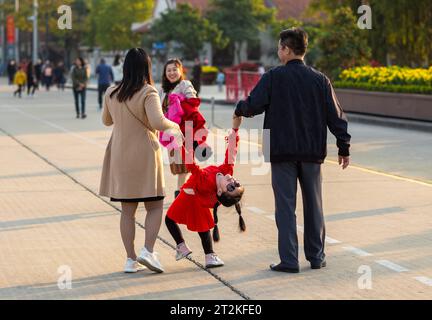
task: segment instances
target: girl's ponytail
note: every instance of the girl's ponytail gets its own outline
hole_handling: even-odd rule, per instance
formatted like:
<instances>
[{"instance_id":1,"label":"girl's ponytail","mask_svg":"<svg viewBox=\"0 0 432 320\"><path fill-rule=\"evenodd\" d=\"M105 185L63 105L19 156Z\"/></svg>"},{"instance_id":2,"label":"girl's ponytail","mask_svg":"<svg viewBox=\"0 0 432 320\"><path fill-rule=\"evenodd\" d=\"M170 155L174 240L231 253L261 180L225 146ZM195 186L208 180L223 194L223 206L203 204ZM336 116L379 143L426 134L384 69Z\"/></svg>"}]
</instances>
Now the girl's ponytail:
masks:
<instances>
[{"instance_id":1,"label":"girl's ponytail","mask_svg":"<svg viewBox=\"0 0 432 320\"><path fill-rule=\"evenodd\" d=\"M246 226L243 218L241 214L241 207L239 202L235 204L235 206L236 210L239 215L239 225L240 231L244 232L246 230Z\"/></svg>"}]
</instances>

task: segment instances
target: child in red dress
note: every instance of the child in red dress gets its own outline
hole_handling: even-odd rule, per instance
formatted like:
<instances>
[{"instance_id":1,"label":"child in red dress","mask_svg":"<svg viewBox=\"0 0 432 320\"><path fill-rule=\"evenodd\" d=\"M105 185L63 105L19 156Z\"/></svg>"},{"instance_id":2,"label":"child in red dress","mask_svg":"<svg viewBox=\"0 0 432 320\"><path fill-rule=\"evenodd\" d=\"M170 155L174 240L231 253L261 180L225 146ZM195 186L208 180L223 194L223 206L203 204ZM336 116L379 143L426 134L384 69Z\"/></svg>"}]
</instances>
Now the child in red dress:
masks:
<instances>
[{"instance_id":1,"label":"child in red dress","mask_svg":"<svg viewBox=\"0 0 432 320\"><path fill-rule=\"evenodd\" d=\"M214 242L219 240L219 234L217 226L217 208L221 204L227 207L235 205L239 218L239 224L241 231L245 231L245 225L241 213L241 209L239 203L244 192L244 187L236 180L232 176L239 138L238 135L238 129L241 123L241 117L235 117L233 120L233 129L228 138L228 147L226 151L224 164L217 166L210 166L202 168L195 164L190 153L183 150L183 155L186 161L186 165L191 172L191 176L181 188L180 194L174 201L167 212L165 222L169 231L173 237L177 244L176 253L176 260L180 260L192 253L185 243L180 229L178 224L183 224L187 226L188 230L198 232L201 240L206 257L205 264L207 268L223 266L223 261L214 253L210 231L214 227L213 238ZM211 213L210 208L213 208L214 219Z\"/></svg>"}]
</instances>

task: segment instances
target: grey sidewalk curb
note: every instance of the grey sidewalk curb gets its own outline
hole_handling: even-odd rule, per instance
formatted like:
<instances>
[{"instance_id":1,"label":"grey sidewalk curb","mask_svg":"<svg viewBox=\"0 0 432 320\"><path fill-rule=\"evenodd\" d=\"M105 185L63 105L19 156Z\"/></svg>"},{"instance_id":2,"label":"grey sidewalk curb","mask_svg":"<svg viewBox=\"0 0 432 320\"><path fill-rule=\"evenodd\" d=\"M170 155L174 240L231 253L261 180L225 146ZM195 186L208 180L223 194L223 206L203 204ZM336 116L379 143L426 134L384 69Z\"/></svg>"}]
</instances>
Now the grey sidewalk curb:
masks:
<instances>
[{"instance_id":1,"label":"grey sidewalk curb","mask_svg":"<svg viewBox=\"0 0 432 320\"><path fill-rule=\"evenodd\" d=\"M351 113L347 112L348 120L353 122L360 123L385 126L393 128L414 130L432 133L432 122L411 120L407 119L404 119L381 116L376 116L365 114Z\"/></svg>"},{"instance_id":2,"label":"grey sidewalk curb","mask_svg":"<svg viewBox=\"0 0 432 320\"><path fill-rule=\"evenodd\" d=\"M389 117L355 113L346 112L349 121L359 123L384 126L393 128L415 130L425 132L432 132L432 122L420 121L404 119ZM226 100L214 100L215 105L228 106L232 106L234 110L235 103L224 101ZM201 98L201 101L205 103L212 103L212 99L208 98ZM97 88L92 87L88 87L87 90L93 91L97 91ZM71 88L71 85L66 85L66 88Z\"/></svg>"}]
</instances>

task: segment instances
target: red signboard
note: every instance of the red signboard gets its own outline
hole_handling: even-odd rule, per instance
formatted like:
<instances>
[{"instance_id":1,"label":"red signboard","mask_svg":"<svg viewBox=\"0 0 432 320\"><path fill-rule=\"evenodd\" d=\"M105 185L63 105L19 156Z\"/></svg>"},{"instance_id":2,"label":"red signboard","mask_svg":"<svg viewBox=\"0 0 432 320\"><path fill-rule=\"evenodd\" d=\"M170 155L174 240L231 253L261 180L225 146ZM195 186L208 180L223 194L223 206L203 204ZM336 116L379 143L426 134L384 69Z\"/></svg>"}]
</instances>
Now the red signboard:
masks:
<instances>
[{"instance_id":1,"label":"red signboard","mask_svg":"<svg viewBox=\"0 0 432 320\"><path fill-rule=\"evenodd\" d=\"M226 100L230 102L236 102L241 99L241 100L246 99L260 79L261 75L257 72L237 71L226 71Z\"/></svg>"},{"instance_id":2,"label":"red signboard","mask_svg":"<svg viewBox=\"0 0 432 320\"><path fill-rule=\"evenodd\" d=\"M6 31L7 43L10 44L15 44L15 30L14 17L12 16L7 16L6 23Z\"/></svg>"}]
</instances>

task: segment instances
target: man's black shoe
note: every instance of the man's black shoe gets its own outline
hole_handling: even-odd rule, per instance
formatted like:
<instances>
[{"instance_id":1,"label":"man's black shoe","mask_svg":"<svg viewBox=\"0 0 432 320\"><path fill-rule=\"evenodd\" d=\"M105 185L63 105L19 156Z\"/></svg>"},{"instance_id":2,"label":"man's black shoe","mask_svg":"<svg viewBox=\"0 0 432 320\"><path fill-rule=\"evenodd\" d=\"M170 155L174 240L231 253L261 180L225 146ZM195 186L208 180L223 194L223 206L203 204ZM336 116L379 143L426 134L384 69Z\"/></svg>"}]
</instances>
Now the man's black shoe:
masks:
<instances>
[{"instance_id":1,"label":"man's black shoe","mask_svg":"<svg viewBox=\"0 0 432 320\"><path fill-rule=\"evenodd\" d=\"M326 267L326 262L325 260L320 263L318 264L312 264L311 262L311 268L314 269L320 269Z\"/></svg>"},{"instance_id":2,"label":"man's black shoe","mask_svg":"<svg viewBox=\"0 0 432 320\"><path fill-rule=\"evenodd\" d=\"M280 264L271 264L270 267L271 270L280 272L293 273L299 273L299 268L291 268L283 266Z\"/></svg>"}]
</instances>

